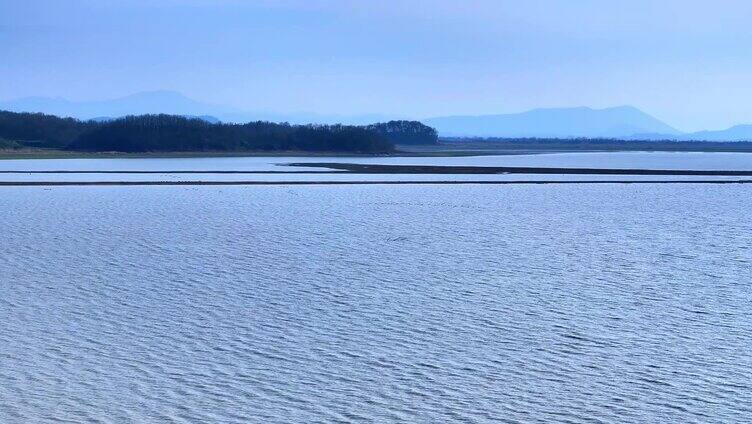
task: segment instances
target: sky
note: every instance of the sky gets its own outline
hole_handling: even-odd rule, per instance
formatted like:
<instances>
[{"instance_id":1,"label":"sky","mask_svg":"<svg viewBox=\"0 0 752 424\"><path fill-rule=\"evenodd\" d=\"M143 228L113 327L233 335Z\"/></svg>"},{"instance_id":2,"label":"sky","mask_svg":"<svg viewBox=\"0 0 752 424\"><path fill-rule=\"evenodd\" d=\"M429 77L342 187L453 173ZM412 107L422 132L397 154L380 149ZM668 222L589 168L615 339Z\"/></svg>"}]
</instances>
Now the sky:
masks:
<instances>
[{"instance_id":1,"label":"sky","mask_svg":"<svg viewBox=\"0 0 752 424\"><path fill-rule=\"evenodd\" d=\"M745 0L376 0L0 0L0 100L32 96L62 97L73 100L103 100L151 90L175 90L195 99L252 111L307 112L348 115L377 113L417 118L448 115L511 113L541 107L589 106L597 108L632 104L682 130L720 129L752 120L752 2Z\"/></svg>"}]
</instances>

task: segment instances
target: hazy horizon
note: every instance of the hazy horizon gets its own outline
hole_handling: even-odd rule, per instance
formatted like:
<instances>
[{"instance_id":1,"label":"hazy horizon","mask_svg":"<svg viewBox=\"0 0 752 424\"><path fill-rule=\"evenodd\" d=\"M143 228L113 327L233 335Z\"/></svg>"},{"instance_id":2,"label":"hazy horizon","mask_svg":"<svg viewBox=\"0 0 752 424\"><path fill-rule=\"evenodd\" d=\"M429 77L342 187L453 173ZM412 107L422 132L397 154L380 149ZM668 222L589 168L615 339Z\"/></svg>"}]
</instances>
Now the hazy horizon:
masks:
<instances>
[{"instance_id":1,"label":"hazy horizon","mask_svg":"<svg viewBox=\"0 0 752 424\"><path fill-rule=\"evenodd\" d=\"M317 111L310 110L256 109L251 109L209 101L187 95L179 91L163 89L155 89L136 92L114 97L90 98L72 98L61 96L48 96L36 95L7 98L0 98L0 104L26 100L40 99L45 100L55 100L76 103L102 103L147 95L160 94L181 96L186 99L204 104L239 112L253 112L283 114L313 114ZM510 110L506 112L466 113L461 112L444 115L395 115L395 118L413 119L417 120L453 116L476 116L518 114L539 110L568 109L581 109L604 110L622 108L633 108L643 110L630 104L615 104L601 107L594 107L587 105L549 106L532 107L518 110ZM392 115L385 111L376 111L349 114L345 112L340 113L335 112L326 115L339 115L345 117L368 115ZM650 111L642 111L650 114Z\"/></svg>"},{"instance_id":2,"label":"hazy horizon","mask_svg":"<svg viewBox=\"0 0 752 424\"><path fill-rule=\"evenodd\" d=\"M299 1L121 0L117 2L31 0L0 3L0 100L34 96L59 97L75 101L112 99L144 91L165 90L180 92L190 98L247 111L294 112L348 115L378 114L420 118L453 115L477 115L515 113L538 108L587 106L596 109L625 105L634 106L683 131L719 129L752 122L752 110L747 100L752 93L752 57L747 52L751 35L746 28L752 5L738 0L710 5L705 2L672 0L658 3L642 0L605 5L588 0L520 2L479 0L470 2L434 1L397 2Z\"/></svg>"}]
</instances>

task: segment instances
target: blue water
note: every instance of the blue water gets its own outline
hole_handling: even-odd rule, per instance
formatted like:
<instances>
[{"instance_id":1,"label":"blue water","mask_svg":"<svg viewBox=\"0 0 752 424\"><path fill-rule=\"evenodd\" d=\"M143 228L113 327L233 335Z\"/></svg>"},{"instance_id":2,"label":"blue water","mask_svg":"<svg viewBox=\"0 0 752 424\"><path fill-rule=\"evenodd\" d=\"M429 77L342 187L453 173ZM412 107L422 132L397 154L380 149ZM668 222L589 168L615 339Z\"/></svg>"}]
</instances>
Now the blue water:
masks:
<instances>
[{"instance_id":1,"label":"blue water","mask_svg":"<svg viewBox=\"0 0 752 424\"><path fill-rule=\"evenodd\" d=\"M12 160L0 160L0 181L28 182L53 181L275 181L477 181L536 181L631 180L635 181L678 180L729 180L750 179L746 177L583 175L510 174L506 175L421 175L355 174L349 173L323 174L176 174L168 171L240 171L251 172L332 171L325 168L306 168L283 166L290 163L303 162L335 162L407 165L555 167L588 168L713 170L752 171L752 153L676 153L654 152L612 152L608 153L570 153L527 155L449 157L256 157L192 158L76 159ZM161 172L156 174L59 174L3 173L3 171L144 171Z\"/></svg>"},{"instance_id":2,"label":"blue water","mask_svg":"<svg viewBox=\"0 0 752 424\"><path fill-rule=\"evenodd\" d=\"M744 185L608 185L556 186L112 187L0 187L0 422L198 423L433 422L749 422L752 418L752 220L752 187Z\"/></svg>"},{"instance_id":3,"label":"blue water","mask_svg":"<svg viewBox=\"0 0 752 424\"><path fill-rule=\"evenodd\" d=\"M438 157L269 157L221 157L199 158L143 158L121 159L49 159L27 160L0 160L0 171L15 170L71 170L172 171L240 170L251 171L292 171L301 168L281 167L277 165L294 162L327 162L368 163L400 165L492 166L550 167L599 168L656 169L723 170L752 170L752 153L640 152L609 152L605 153L558 153L550 154Z\"/></svg>"}]
</instances>

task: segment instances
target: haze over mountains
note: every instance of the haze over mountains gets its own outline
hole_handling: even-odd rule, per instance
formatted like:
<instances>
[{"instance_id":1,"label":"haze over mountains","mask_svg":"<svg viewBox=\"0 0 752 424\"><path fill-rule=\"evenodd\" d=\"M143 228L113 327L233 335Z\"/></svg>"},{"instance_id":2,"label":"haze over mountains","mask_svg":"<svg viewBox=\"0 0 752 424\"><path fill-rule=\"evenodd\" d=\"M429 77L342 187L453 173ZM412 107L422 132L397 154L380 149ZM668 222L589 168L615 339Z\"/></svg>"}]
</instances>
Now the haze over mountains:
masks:
<instances>
[{"instance_id":1,"label":"haze over mountains","mask_svg":"<svg viewBox=\"0 0 752 424\"><path fill-rule=\"evenodd\" d=\"M342 123L356 125L363 125L387 121L398 117L374 114L353 116L316 114L314 113L277 113L258 111L247 111L230 107L197 101L176 92L163 90L143 92L115 99L96 101L72 101L61 98L37 97L29 97L6 101L0 101L0 109L16 112L39 112L64 117L71 117L83 120L100 120L116 118L129 115L152 114L160 113L200 117L211 122L213 118L225 122L235 122L242 123L253 121L288 122L292 124L301 124L314 123L329 124Z\"/></svg>"},{"instance_id":2,"label":"haze over mountains","mask_svg":"<svg viewBox=\"0 0 752 424\"><path fill-rule=\"evenodd\" d=\"M738 125L725 130L684 133L631 105L601 109L583 107L536 109L521 113L471 116L450 116L422 119L423 123L436 128L441 136L450 137L553 138L607 138L661 140L737 141L752 140L752 125ZM276 113L244 110L197 101L172 91L153 91L139 93L117 99L96 101L72 101L60 98L30 97L7 101L0 101L0 109L19 112L38 112L87 120L91 119L100 120L130 115L163 113L199 117L210 122L244 122L260 120L275 122L332 124L336 123L363 125L405 117L381 114L355 115L339 115L308 113Z\"/></svg>"},{"instance_id":3,"label":"haze over mountains","mask_svg":"<svg viewBox=\"0 0 752 424\"><path fill-rule=\"evenodd\" d=\"M624 106L598 110L585 107L567 108L537 109L521 113L498 115L468 116L453 116L428 119L424 122L434 127L444 136L453 136L506 137L517 138L526 137L549 138L592 137L624 138L641 133L657 133L677 136L680 132L655 118L633 107Z\"/></svg>"}]
</instances>

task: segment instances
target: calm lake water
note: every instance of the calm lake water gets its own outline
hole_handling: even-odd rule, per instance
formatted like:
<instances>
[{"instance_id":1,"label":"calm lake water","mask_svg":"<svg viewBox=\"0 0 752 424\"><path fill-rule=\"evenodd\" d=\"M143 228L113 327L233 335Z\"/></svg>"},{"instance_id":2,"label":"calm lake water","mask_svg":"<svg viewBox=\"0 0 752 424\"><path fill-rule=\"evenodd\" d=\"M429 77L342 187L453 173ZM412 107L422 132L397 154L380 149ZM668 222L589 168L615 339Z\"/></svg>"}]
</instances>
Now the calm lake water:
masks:
<instances>
[{"instance_id":1,"label":"calm lake water","mask_svg":"<svg viewBox=\"0 0 752 424\"><path fill-rule=\"evenodd\" d=\"M385 164L395 165L494 166L592 168L709 170L752 171L752 153L697 153L611 152L607 153L575 153L524 155L447 157L237 157L215 158L184 158L86 159L0 160L0 181L32 182L47 181L406 181L563 181L602 180L612 181L631 180L637 181L674 180L729 180L750 179L743 177L642 176L606 175L526 175L520 174L498 175L423 175L353 174L349 173L312 175L306 174L175 174L168 171L237 171L254 172L331 171L325 168L299 168L281 165L298 162L333 162ZM56 174L6 173L8 171L158 171L158 174L129 174L125 173L97 174Z\"/></svg>"},{"instance_id":2,"label":"calm lake water","mask_svg":"<svg viewBox=\"0 0 752 424\"><path fill-rule=\"evenodd\" d=\"M558 186L445 186L13 187L0 188L0 422L134 422L311 423L350 422L574 422L749 422L752 418L752 185L637 185L609 184Z\"/></svg>"},{"instance_id":3,"label":"calm lake water","mask_svg":"<svg viewBox=\"0 0 752 424\"><path fill-rule=\"evenodd\" d=\"M718 170L752 170L752 154L746 153L643 152L609 152L605 153L566 153L523 155L467 156L447 157L237 157L189 158L77 159L9 160L0 160L0 171L15 170L134 170L157 171L179 170L200 171L224 169L254 171L293 171L297 168L281 167L277 165L292 162L334 162L390 164L395 165L502 166L608 168L665 169Z\"/></svg>"}]
</instances>

